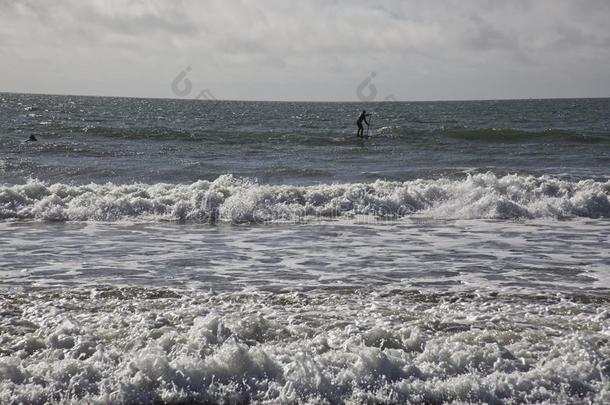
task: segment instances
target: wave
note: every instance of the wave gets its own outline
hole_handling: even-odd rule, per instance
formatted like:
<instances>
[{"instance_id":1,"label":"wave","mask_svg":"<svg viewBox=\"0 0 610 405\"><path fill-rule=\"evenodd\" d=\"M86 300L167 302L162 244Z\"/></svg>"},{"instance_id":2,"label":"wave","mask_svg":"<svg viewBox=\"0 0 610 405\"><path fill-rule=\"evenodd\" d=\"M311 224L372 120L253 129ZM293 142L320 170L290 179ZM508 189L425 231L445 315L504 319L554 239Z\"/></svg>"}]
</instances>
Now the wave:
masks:
<instances>
[{"instance_id":1,"label":"wave","mask_svg":"<svg viewBox=\"0 0 610 405\"><path fill-rule=\"evenodd\" d=\"M102 136L111 138L132 139L136 140L145 139L174 140L184 140L182 141L194 140L197 138L197 134L186 129L177 129L162 127L127 127L123 128L119 127L101 127L93 126L91 127L84 127L83 132L89 135L98 136Z\"/></svg>"},{"instance_id":2,"label":"wave","mask_svg":"<svg viewBox=\"0 0 610 405\"><path fill-rule=\"evenodd\" d=\"M310 186L264 185L249 179L224 174L213 181L200 180L191 184L135 184L125 185L105 184L69 185L61 183L49 184L36 180L20 185L7 185L0 187L0 219L10 220L85 221L116 221L125 220L254 223L300 221L330 218L352 218L363 215L381 219L395 219L414 215L442 219L469 219L566 218L575 217L610 218L610 181L603 182L591 180L571 181L544 176L538 177L513 174L499 177L489 172L469 175L460 180L446 178L417 180L401 182L378 180L372 183L327 184Z\"/></svg>"},{"instance_id":3,"label":"wave","mask_svg":"<svg viewBox=\"0 0 610 405\"><path fill-rule=\"evenodd\" d=\"M28 294L12 292L0 295L3 310L2 347L0 351L0 403L130 404L143 403L184 404L205 404L288 403L292 404L395 403L608 403L609 351L607 329L610 325L607 302L584 303L555 296L537 300L486 295L446 297L404 293L382 294L371 292L311 294L296 293L278 294L253 293L215 294L160 290L75 289Z\"/></svg>"},{"instance_id":4,"label":"wave","mask_svg":"<svg viewBox=\"0 0 610 405\"><path fill-rule=\"evenodd\" d=\"M211 128L200 128L196 129L161 127L128 127L124 128L108 127L85 127L83 132L89 135L123 139L144 140L144 139L207 142L222 144L242 144L259 143L263 140L272 143L291 143L308 146L318 146L348 143L359 140L353 136L355 132L347 128L343 130L318 128L308 130L301 128L293 130L286 129L280 130L258 129L222 130ZM610 136L605 133L547 128L549 129L533 130L506 128L472 128L460 126L450 127L443 126L432 128L393 126L385 126L377 129L371 129L371 134L379 138L389 138L405 142L415 141L420 142L428 140L436 142L440 139L452 139L468 142L487 143L556 142L593 144L610 142Z\"/></svg>"},{"instance_id":5,"label":"wave","mask_svg":"<svg viewBox=\"0 0 610 405\"><path fill-rule=\"evenodd\" d=\"M304 146L316 146L337 145L363 142L353 134L334 130L305 130L301 129L293 131L285 130L281 131L268 129L250 130L202 129L178 129L163 127L142 127L124 128L102 127L91 127L83 130L86 135L129 140L180 141L181 142L195 142L216 145L234 146L255 145L259 146L263 142L267 144L292 144Z\"/></svg>"},{"instance_id":6,"label":"wave","mask_svg":"<svg viewBox=\"0 0 610 405\"><path fill-rule=\"evenodd\" d=\"M402 127L382 127L376 131L376 135L407 139L413 139L420 140L428 138L431 139L447 138L473 142L485 142L492 143L497 142L512 143L539 141L546 141L576 143L599 143L610 142L610 137L604 133L591 133L584 131L574 131L550 128L541 130L530 130L507 128L472 128L458 126L454 127L442 127L431 129L410 128Z\"/></svg>"}]
</instances>

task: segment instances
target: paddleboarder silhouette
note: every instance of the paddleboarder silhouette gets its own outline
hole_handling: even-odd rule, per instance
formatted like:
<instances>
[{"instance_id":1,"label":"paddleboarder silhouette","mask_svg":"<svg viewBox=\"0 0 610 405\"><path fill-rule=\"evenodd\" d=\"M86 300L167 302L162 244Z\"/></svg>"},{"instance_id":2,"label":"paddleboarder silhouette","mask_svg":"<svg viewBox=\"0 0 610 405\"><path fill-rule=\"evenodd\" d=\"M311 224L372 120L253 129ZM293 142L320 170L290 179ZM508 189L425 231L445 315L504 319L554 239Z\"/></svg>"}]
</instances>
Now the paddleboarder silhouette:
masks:
<instances>
[{"instance_id":1,"label":"paddleboarder silhouette","mask_svg":"<svg viewBox=\"0 0 610 405\"><path fill-rule=\"evenodd\" d=\"M363 120L367 125L368 126L370 125L366 118L372 114L366 114L366 110L363 110L361 114L359 116L357 120L357 124L358 128L357 135L359 137L364 137L364 129L362 124Z\"/></svg>"}]
</instances>

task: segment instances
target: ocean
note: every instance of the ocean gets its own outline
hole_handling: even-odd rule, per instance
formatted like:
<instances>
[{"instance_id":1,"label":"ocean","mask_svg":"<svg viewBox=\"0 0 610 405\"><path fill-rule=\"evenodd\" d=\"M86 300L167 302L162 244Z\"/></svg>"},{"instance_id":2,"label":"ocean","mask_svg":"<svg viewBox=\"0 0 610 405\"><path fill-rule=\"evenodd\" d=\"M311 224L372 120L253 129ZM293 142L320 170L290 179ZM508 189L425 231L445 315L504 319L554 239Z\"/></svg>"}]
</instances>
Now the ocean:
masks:
<instances>
[{"instance_id":1,"label":"ocean","mask_svg":"<svg viewBox=\"0 0 610 405\"><path fill-rule=\"evenodd\" d=\"M137 404L141 403L380 404L494 403L601 404L610 402L610 99L346 103L258 102L82 97L0 93L0 403ZM372 112L369 139L357 139L355 120L362 109Z\"/></svg>"}]
</instances>

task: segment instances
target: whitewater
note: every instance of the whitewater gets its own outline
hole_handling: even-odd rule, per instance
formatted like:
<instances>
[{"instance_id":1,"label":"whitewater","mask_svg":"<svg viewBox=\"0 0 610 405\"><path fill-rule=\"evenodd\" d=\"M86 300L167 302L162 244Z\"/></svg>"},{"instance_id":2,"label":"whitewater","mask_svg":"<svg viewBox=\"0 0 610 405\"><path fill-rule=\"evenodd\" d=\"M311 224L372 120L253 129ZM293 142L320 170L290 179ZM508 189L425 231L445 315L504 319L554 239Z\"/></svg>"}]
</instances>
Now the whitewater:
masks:
<instances>
[{"instance_id":1,"label":"whitewater","mask_svg":"<svg viewBox=\"0 0 610 405\"><path fill-rule=\"evenodd\" d=\"M15 404L245 404L523 404L606 404L610 400L610 99L583 99L407 103L289 103L129 99L0 93L0 403ZM371 140L355 139L354 119L363 108L374 113ZM33 134L38 142L25 142Z\"/></svg>"},{"instance_id":2,"label":"whitewater","mask_svg":"<svg viewBox=\"0 0 610 405\"><path fill-rule=\"evenodd\" d=\"M414 214L439 219L463 219L486 218L507 219L530 218L568 218L575 217L610 218L610 181L602 182L587 180L572 182L546 177L508 175L499 178L492 173L470 175L463 180L438 179L401 182L376 181L368 184L338 184L301 187L278 185L261 185L249 180L226 175L212 181L200 181L190 184L133 184L129 185L97 184L74 186L59 183L48 185L38 181L30 181L26 184L0 187L0 219L63 221L91 221L150 220L212 222L216 221L257 223L357 216L366 215L376 218L398 218Z\"/></svg>"}]
</instances>

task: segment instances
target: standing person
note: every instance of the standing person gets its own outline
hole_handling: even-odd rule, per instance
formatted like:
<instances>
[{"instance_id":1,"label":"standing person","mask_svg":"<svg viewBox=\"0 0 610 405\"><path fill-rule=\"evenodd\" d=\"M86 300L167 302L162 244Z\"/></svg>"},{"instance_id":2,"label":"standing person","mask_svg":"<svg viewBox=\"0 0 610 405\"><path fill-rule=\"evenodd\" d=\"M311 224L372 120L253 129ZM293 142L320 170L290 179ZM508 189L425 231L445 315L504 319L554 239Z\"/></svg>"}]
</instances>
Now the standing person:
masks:
<instances>
[{"instance_id":1,"label":"standing person","mask_svg":"<svg viewBox=\"0 0 610 405\"><path fill-rule=\"evenodd\" d=\"M357 134L358 137L364 137L363 127L362 122L364 121L367 125L368 126L370 125L366 118L366 117L371 115L372 114L367 114L365 110L363 110L361 114L359 116L357 120L358 131Z\"/></svg>"}]
</instances>

